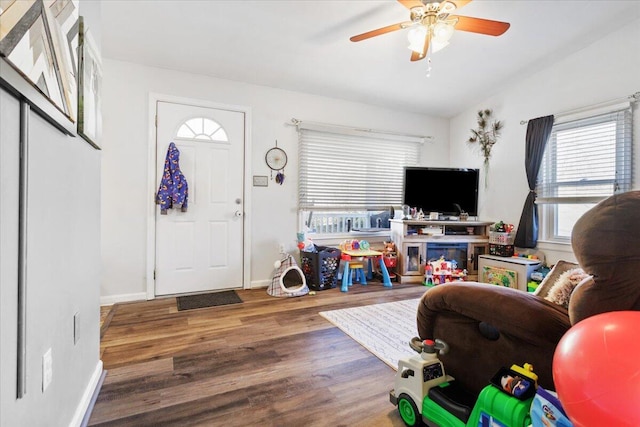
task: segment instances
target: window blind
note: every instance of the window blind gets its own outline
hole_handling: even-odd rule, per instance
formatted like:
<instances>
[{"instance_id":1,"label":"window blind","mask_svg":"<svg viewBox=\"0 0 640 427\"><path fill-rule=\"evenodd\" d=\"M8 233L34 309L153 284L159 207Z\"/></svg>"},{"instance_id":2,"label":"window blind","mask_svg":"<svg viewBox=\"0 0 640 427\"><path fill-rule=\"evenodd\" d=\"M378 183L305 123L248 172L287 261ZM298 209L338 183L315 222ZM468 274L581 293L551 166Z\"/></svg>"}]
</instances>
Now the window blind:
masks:
<instances>
[{"instance_id":1,"label":"window blind","mask_svg":"<svg viewBox=\"0 0 640 427\"><path fill-rule=\"evenodd\" d=\"M409 138L387 134L357 134L357 132L346 132L299 128L299 210L348 210L387 209L391 205L402 205L403 179L403 166L416 166L419 162L422 143L416 138Z\"/></svg>"},{"instance_id":2,"label":"window blind","mask_svg":"<svg viewBox=\"0 0 640 427\"><path fill-rule=\"evenodd\" d=\"M597 115L554 125L543 159L537 183L537 203L595 203L612 194L631 190L633 165L632 150L632 108L628 106L622 110Z\"/></svg>"}]
</instances>

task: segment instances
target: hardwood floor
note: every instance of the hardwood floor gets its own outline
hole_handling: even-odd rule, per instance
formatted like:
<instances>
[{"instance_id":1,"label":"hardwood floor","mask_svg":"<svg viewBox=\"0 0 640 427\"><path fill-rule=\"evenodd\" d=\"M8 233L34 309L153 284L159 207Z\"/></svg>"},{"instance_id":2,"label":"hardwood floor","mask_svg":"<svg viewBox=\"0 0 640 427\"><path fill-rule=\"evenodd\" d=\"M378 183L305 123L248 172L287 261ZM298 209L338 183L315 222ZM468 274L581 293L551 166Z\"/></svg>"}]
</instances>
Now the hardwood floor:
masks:
<instances>
[{"instance_id":1,"label":"hardwood floor","mask_svg":"<svg viewBox=\"0 0 640 427\"><path fill-rule=\"evenodd\" d=\"M365 287L356 284L345 294L337 288L297 298L276 298L268 296L265 289L237 291L244 303L177 312L175 297L145 302L117 304L111 309L111 317L101 341L101 357L108 372L88 425L107 426L379 426L404 426L395 408L388 400L388 392L393 386L395 371L319 315L320 311L420 297L426 289L422 286L396 284L390 289L374 282Z\"/></svg>"}]
</instances>

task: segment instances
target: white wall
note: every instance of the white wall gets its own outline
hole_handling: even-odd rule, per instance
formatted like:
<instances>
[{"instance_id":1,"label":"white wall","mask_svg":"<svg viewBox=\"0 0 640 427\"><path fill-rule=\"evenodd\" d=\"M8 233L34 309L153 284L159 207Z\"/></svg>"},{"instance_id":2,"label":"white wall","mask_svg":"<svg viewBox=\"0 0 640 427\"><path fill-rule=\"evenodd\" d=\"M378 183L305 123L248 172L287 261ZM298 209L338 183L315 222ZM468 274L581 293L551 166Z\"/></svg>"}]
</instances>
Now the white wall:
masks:
<instances>
[{"instance_id":1,"label":"white wall","mask_svg":"<svg viewBox=\"0 0 640 427\"><path fill-rule=\"evenodd\" d=\"M505 125L502 136L493 148L486 188L481 185L480 206L480 217L492 220L503 220L517 225L528 189L524 166L526 125L521 125L520 121L548 115L561 113L630 95L640 90L640 21L636 21L552 65L505 88L497 88L495 95L452 119L450 124L451 146L450 156L452 165L468 165L472 163L477 167L482 167L482 156L466 143L472 128L476 128L476 114L479 109L493 108L495 117L504 121ZM539 247L546 253L549 262L554 262L558 259L575 259L569 245L553 245L540 243ZM635 165L639 165L638 137L640 126L640 106L636 105L634 115ZM636 172L634 188L638 188L639 178Z\"/></svg>"},{"instance_id":2,"label":"white wall","mask_svg":"<svg viewBox=\"0 0 640 427\"><path fill-rule=\"evenodd\" d=\"M2 161L0 184L0 242L0 426L79 426L102 373L102 364L99 359L100 195L100 153L79 137L66 136L34 112L29 113L28 128L26 291L26 394L17 400L18 260L18 217L20 104L14 96L0 88L0 157ZM79 9L99 35L100 8L97 3L83 2ZM52 356L52 380L47 390L42 389L42 357L49 348ZM74 316L78 312L79 318L78 342L74 343Z\"/></svg>"},{"instance_id":3,"label":"white wall","mask_svg":"<svg viewBox=\"0 0 640 427\"><path fill-rule=\"evenodd\" d=\"M179 72L112 60L104 60L104 117L102 227L102 245L103 275L101 293L103 303L146 297L146 238L147 205L153 196L147 189L149 137L152 129L149 120L149 94L154 93L250 108L251 175L270 175L263 154L276 143L288 153L289 162L285 170L286 180L282 187L271 182L268 188L252 187L251 211L247 213L251 238L251 280L254 285L263 285L270 279L280 243L285 243L288 251L297 252L295 245L297 222L297 134L294 127L285 125L291 118L351 126L434 136L435 141L424 146L425 165L446 165L448 161L449 121L401 112L340 100Z\"/></svg>"}]
</instances>

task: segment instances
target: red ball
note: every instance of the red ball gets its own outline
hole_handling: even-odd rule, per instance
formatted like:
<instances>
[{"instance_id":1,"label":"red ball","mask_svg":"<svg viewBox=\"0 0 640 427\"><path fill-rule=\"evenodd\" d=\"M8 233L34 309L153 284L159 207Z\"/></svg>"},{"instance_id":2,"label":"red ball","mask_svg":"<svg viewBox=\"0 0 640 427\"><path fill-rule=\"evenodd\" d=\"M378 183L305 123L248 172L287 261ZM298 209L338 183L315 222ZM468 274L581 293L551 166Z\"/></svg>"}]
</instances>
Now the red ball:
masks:
<instances>
[{"instance_id":1,"label":"red ball","mask_svg":"<svg viewBox=\"0 0 640 427\"><path fill-rule=\"evenodd\" d=\"M559 398L569 417L576 427L600 426L640 426L640 340L638 340L638 329L640 325L640 311L614 311L590 317L574 325L561 339L555 351L553 361L553 377Z\"/></svg>"}]
</instances>

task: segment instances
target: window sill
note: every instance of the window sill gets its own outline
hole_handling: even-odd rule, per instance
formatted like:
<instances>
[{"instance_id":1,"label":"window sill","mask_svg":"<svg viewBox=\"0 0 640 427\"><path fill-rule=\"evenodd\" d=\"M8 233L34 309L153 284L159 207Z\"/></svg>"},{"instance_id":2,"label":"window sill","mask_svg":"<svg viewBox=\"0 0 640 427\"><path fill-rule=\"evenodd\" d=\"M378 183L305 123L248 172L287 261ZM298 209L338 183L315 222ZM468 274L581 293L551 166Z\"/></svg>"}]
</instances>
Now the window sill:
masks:
<instances>
[{"instance_id":1,"label":"window sill","mask_svg":"<svg viewBox=\"0 0 640 427\"><path fill-rule=\"evenodd\" d=\"M570 242L548 241L550 240L538 241L537 249L545 255L545 260L547 265L553 265L559 260L563 260L577 262L571 246Z\"/></svg>"},{"instance_id":2,"label":"window sill","mask_svg":"<svg viewBox=\"0 0 640 427\"><path fill-rule=\"evenodd\" d=\"M558 248L567 247L571 248L571 242L569 241L557 240L538 240L538 246L552 246Z\"/></svg>"},{"instance_id":3,"label":"window sill","mask_svg":"<svg viewBox=\"0 0 640 427\"><path fill-rule=\"evenodd\" d=\"M338 246L343 240L366 240L370 243L380 243L391 240L391 234L390 230L386 230L383 232L355 232L343 233L329 234L315 235L310 233L306 234L308 238L315 243L324 246Z\"/></svg>"}]
</instances>

